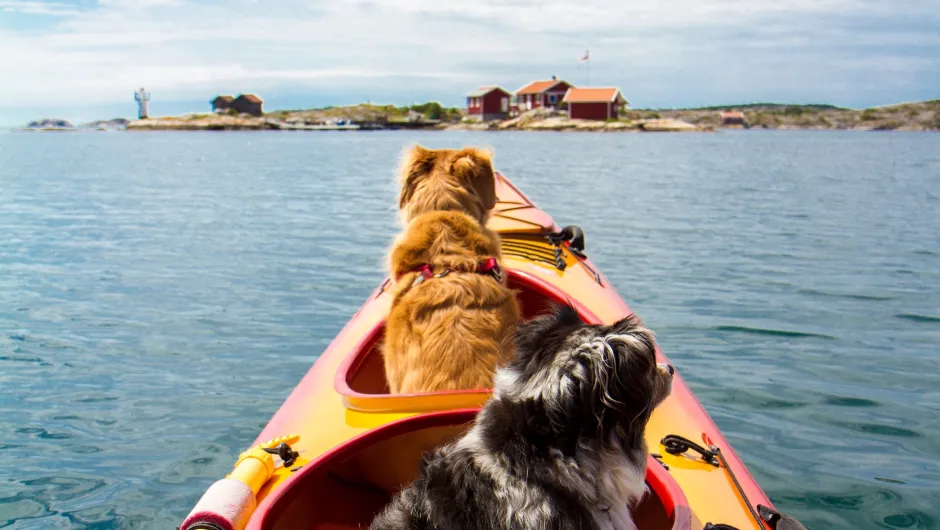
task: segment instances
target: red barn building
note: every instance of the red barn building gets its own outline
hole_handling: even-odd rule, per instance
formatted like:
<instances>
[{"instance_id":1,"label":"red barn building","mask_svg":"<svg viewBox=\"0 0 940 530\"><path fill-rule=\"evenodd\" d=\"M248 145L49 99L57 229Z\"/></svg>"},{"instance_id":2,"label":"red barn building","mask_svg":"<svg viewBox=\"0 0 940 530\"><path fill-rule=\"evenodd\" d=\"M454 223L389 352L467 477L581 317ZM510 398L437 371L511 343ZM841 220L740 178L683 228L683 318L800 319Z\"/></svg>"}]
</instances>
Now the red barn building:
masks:
<instances>
[{"instance_id":1,"label":"red barn building","mask_svg":"<svg viewBox=\"0 0 940 530\"><path fill-rule=\"evenodd\" d=\"M254 94L240 94L232 103L231 108L234 108L237 112L257 116L263 116L263 100Z\"/></svg>"},{"instance_id":2,"label":"red barn building","mask_svg":"<svg viewBox=\"0 0 940 530\"><path fill-rule=\"evenodd\" d=\"M498 86L491 85L481 87L467 95L467 113L470 118L479 121L483 121L499 119L504 119L508 117L510 100L511 94L507 91Z\"/></svg>"},{"instance_id":3,"label":"red barn building","mask_svg":"<svg viewBox=\"0 0 940 530\"><path fill-rule=\"evenodd\" d=\"M570 88L562 99L568 106L569 119L604 120L617 118L620 110L627 103L618 88L608 87L610 88Z\"/></svg>"},{"instance_id":4,"label":"red barn building","mask_svg":"<svg viewBox=\"0 0 940 530\"><path fill-rule=\"evenodd\" d=\"M559 80L553 76L552 80L536 81L532 82L518 89L515 94L516 98L516 104L519 111L525 111L541 107L556 108L561 104L565 93L574 86L562 80Z\"/></svg>"}]
</instances>

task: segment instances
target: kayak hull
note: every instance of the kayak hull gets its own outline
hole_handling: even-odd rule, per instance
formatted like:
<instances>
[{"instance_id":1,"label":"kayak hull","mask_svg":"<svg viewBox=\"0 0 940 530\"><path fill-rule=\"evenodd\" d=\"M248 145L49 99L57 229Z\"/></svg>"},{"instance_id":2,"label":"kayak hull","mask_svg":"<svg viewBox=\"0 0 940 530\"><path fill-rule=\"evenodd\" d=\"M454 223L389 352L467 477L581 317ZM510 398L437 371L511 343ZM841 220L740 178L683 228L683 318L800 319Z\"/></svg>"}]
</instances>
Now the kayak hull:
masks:
<instances>
[{"instance_id":1,"label":"kayak hull","mask_svg":"<svg viewBox=\"0 0 940 530\"><path fill-rule=\"evenodd\" d=\"M255 443L291 434L300 436L292 446L300 455L290 467L279 466L257 495L258 504L246 526L256 530L295 527L333 529L364 527L397 489L414 478L421 451L458 436L490 395L489 389L409 395L389 395L379 349L390 304L390 280L385 280L369 297L308 371L259 435ZM640 506L642 528L703 528L706 523L722 523L741 529L763 529L750 510L758 504L773 506L687 385L677 369L670 397L653 413L645 434L650 452L658 454L664 466L651 457L647 479L651 494ZM497 172L497 205L488 226L503 237L504 268L509 286L517 290L524 318L530 318L555 302L571 303L587 323L611 323L633 312L590 259L566 244L554 245L543 236L560 228L502 175ZM696 453L668 454L660 441L668 435L678 435L705 447L719 447L727 466L707 463ZM657 347L658 362L669 362L664 353Z\"/></svg>"}]
</instances>

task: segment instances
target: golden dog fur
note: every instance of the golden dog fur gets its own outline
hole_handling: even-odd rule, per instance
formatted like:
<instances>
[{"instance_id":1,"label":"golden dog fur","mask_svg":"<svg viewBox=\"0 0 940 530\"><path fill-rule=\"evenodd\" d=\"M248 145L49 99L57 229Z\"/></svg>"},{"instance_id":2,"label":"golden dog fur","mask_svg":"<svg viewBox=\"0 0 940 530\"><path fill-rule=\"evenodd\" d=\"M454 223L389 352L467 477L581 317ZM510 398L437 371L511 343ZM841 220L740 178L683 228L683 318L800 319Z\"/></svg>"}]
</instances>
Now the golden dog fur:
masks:
<instances>
[{"instance_id":1,"label":"golden dog fur","mask_svg":"<svg viewBox=\"0 0 940 530\"><path fill-rule=\"evenodd\" d=\"M483 260L494 256L501 267L500 241L497 234L485 228L489 212L496 204L495 180L490 153L472 148L431 150L416 146L406 152L400 175L399 210L405 227L392 246L389 258L390 273L395 280L393 302L386 326L384 364L391 393L419 393L449 390L492 388L495 371L514 351L505 339L519 318L519 309L513 292L491 275L474 273ZM412 269L428 263L435 275L449 269L452 273L413 284L419 273Z\"/></svg>"}]
</instances>

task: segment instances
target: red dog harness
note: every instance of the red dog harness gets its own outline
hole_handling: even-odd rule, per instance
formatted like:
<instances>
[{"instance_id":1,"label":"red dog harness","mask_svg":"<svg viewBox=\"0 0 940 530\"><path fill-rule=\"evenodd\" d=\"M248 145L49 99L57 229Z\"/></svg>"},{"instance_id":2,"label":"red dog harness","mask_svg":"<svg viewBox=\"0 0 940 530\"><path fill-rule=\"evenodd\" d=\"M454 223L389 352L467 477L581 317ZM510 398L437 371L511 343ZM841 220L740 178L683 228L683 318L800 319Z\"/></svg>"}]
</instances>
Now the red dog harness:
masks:
<instances>
[{"instance_id":1,"label":"red dog harness","mask_svg":"<svg viewBox=\"0 0 940 530\"><path fill-rule=\"evenodd\" d=\"M418 272L419 274L412 283L412 287L420 284L429 279L443 277L453 272L451 269L446 269L437 274L433 273L430 264L423 264L411 269L411 272ZM478 274L490 275L500 282L503 280L502 272L495 257L490 257L480 263L475 272Z\"/></svg>"}]
</instances>

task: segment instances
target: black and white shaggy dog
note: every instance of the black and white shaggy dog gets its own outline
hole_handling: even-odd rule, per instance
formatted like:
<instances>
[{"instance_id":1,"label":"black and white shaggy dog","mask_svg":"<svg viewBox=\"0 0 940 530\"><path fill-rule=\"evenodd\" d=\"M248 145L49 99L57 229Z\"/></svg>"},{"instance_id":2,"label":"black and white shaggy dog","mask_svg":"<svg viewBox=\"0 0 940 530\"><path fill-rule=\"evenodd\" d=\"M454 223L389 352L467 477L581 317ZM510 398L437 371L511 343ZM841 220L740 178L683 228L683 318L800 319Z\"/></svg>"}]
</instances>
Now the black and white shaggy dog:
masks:
<instances>
[{"instance_id":1,"label":"black and white shaggy dog","mask_svg":"<svg viewBox=\"0 0 940 530\"><path fill-rule=\"evenodd\" d=\"M478 415L474 425L462 438L423 457L418 479L399 493L371 524L371 530L591 530L635 530L630 508L646 492L645 477L648 452L643 433L652 411L671 393L672 367L656 364L653 335L633 315L609 326L584 324L572 307L557 307L554 312L520 325L515 336L518 356L498 372L493 395Z\"/></svg>"}]
</instances>

